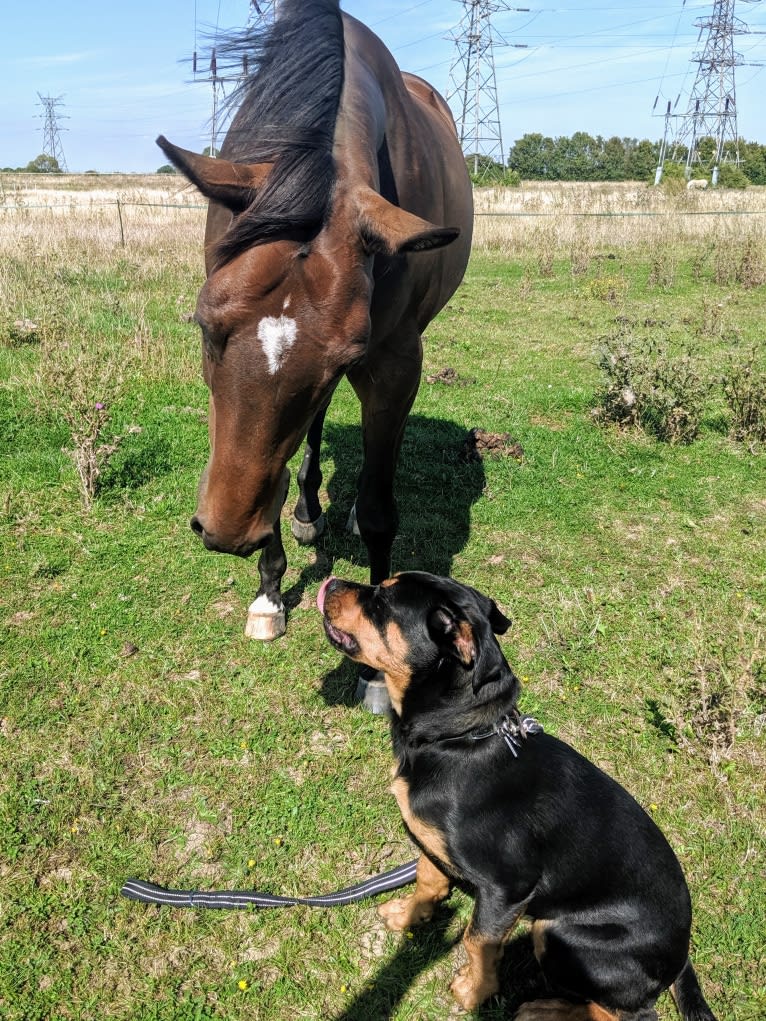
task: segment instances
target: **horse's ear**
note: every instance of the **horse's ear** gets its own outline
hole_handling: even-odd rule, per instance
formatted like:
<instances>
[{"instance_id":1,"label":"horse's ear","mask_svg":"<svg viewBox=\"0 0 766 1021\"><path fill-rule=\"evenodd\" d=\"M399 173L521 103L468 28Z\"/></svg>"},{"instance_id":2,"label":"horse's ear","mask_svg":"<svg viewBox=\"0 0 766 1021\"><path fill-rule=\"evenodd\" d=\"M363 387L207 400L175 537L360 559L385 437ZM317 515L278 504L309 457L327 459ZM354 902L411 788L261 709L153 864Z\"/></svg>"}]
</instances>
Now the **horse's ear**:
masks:
<instances>
[{"instance_id":1,"label":"horse's ear","mask_svg":"<svg viewBox=\"0 0 766 1021\"><path fill-rule=\"evenodd\" d=\"M439 227L392 204L370 188L363 187L357 190L355 197L358 230L366 250L369 254L395 255L410 252L427 251L445 246L454 241L460 234L460 228Z\"/></svg>"},{"instance_id":2,"label":"horse's ear","mask_svg":"<svg viewBox=\"0 0 766 1021\"><path fill-rule=\"evenodd\" d=\"M258 189L262 187L271 169L273 164L241 164L197 154L174 145L163 136L159 136L156 141L170 161L207 197L221 203L235 213L241 212L250 205Z\"/></svg>"}]
</instances>

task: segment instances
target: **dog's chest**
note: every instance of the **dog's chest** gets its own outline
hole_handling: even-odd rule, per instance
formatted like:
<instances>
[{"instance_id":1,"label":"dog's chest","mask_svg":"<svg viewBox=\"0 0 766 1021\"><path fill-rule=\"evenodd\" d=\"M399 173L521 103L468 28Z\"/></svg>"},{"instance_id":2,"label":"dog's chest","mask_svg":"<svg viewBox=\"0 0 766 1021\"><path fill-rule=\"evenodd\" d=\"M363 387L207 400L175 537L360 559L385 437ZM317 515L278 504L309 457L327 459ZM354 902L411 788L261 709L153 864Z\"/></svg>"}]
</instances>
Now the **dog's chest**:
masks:
<instances>
[{"instance_id":1,"label":"dog's chest","mask_svg":"<svg viewBox=\"0 0 766 1021\"><path fill-rule=\"evenodd\" d=\"M406 778L399 776L394 781L391 788L400 810L405 825L420 846L431 856L451 867L452 864L443 833L435 826L419 817L412 808L409 783Z\"/></svg>"}]
</instances>

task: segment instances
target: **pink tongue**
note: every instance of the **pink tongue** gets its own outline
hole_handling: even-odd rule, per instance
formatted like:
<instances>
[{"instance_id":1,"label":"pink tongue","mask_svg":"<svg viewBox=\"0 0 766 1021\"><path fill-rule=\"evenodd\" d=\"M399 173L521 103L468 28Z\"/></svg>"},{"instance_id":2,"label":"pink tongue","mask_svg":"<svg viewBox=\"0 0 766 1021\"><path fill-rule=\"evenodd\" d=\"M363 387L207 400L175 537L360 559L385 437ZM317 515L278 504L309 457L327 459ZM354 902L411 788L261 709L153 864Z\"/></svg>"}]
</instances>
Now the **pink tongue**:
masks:
<instances>
[{"instance_id":1,"label":"pink tongue","mask_svg":"<svg viewBox=\"0 0 766 1021\"><path fill-rule=\"evenodd\" d=\"M318 592L317 599L317 605L320 612L324 614L324 598L326 590L333 578L331 576L323 582Z\"/></svg>"}]
</instances>

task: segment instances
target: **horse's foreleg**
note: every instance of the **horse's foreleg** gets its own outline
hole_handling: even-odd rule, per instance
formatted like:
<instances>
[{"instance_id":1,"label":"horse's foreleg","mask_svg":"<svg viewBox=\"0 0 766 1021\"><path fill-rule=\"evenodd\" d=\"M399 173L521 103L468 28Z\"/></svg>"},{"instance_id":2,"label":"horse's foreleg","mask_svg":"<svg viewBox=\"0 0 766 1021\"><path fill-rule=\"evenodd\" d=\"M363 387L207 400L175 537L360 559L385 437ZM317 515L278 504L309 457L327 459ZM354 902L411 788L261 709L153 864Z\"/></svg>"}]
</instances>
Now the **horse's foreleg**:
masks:
<instances>
[{"instance_id":1,"label":"horse's foreleg","mask_svg":"<svg viewBox=\"0 0 766 1021\"><path fill-rule=\"evenodd\" d=\"M280 499L276 500L273 536L260 555L258 566L260 585L254 601L249 607L245 633L247 637L265 641L271 641L285 633L286 625L286 616L280 588L282 579L287 567L287 560L281 537L281 526L280 513L286 497L289 485L290 473L286 468L283 477L283 487Z\"/></svg>"},{"instance_id":2,"label":"horse's foreleg","mask_svg":"<svg viewBox=\"0 0 766 1021\"><path fill-rule=\"evenodd\" d=\"M418 390L422 360L422 349L419 336L415 336L409 346L403 343L396 353L368 365L357 375L349 377L362 405L364 461L358 484L358 495L349 523L361 536L369 555L371 584L377 584L389 577L391 570L391 553L398 526L398 512L393 490L395 472L407 418ZM356 696L372 713L387 713L390 709L390 702L382 675L370 667L361 667Z\"/></svg>"},{"instance_id":3,"label":"horse's foreleg","mask_svg":"<svg viewBox=\"0 0 766 1021\"><path fill-rule=\"evenodd\" d=\"M316 415L308 430L303 460L297 476L299 495L294 511L291 526L292 532L298 542L304 545L315 541L325 531L326 521L319 499L319 490L322 480L320 465L320 451L323 427L326 413L329 405L325 405Z\"/></svg>"},{"instance_id":4,"label":"horse's foreleg","mask_svg":"<svg viewBox=\"0 0 766 1021\"><path fill-rule=\"evenodd\" d=\"M362 404L364 460L358 484L358 494L352 519L368 550L371 584L378 584L390 575L392 546L398 529L399 517L393 490L395 473L407 418L418 391L422 358L420 339L417 335L410 344L401 343L398 350L384 358L380 357L364 372L351 380Z\"/></svg>"}]
</instances>

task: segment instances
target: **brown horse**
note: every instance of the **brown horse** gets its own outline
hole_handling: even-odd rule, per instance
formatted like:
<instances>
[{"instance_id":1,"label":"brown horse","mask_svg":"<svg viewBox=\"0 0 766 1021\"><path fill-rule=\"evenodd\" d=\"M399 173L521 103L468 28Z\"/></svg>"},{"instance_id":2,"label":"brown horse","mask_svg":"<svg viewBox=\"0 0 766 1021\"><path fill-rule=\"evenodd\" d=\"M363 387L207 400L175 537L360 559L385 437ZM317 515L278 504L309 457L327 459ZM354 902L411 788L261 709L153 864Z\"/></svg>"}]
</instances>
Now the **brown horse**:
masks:
<instances>
[{"instance_id":1,"label":"brown horse","mask_svg":"<svg viewBox=\"0 0 766 1021\"><path fill-rule=\"evenodd\" d=\"M418 389L422 363L421 334L461 282L469 254L472 224L472 191L448 106L421 78L401 73L383 43L360 22L340 12L337 0L284 0L278 20L266 36L245 36L229 43L232 54L256 51L256 70L239 91L237 111L218 160L200 156L157 139L169 159L210 199L206 236L207 280L199 295L196 317L202 331L203 374L210 391L210 460L201 479L192 527L209 549L247 557L259 548L261 585L249 616L248 634L271 639L285 630L280 585L287 564L278 524L290 477L285 465L307 437L292 530L301 542L313 541L325 526L319 502L319 448L325 412L338 381L347 375L362 405L364 460L355 507L355 522L369 553L371 582L386 579L398 520L392 485L405 423Z\"/></svg>"}]
</instances>

